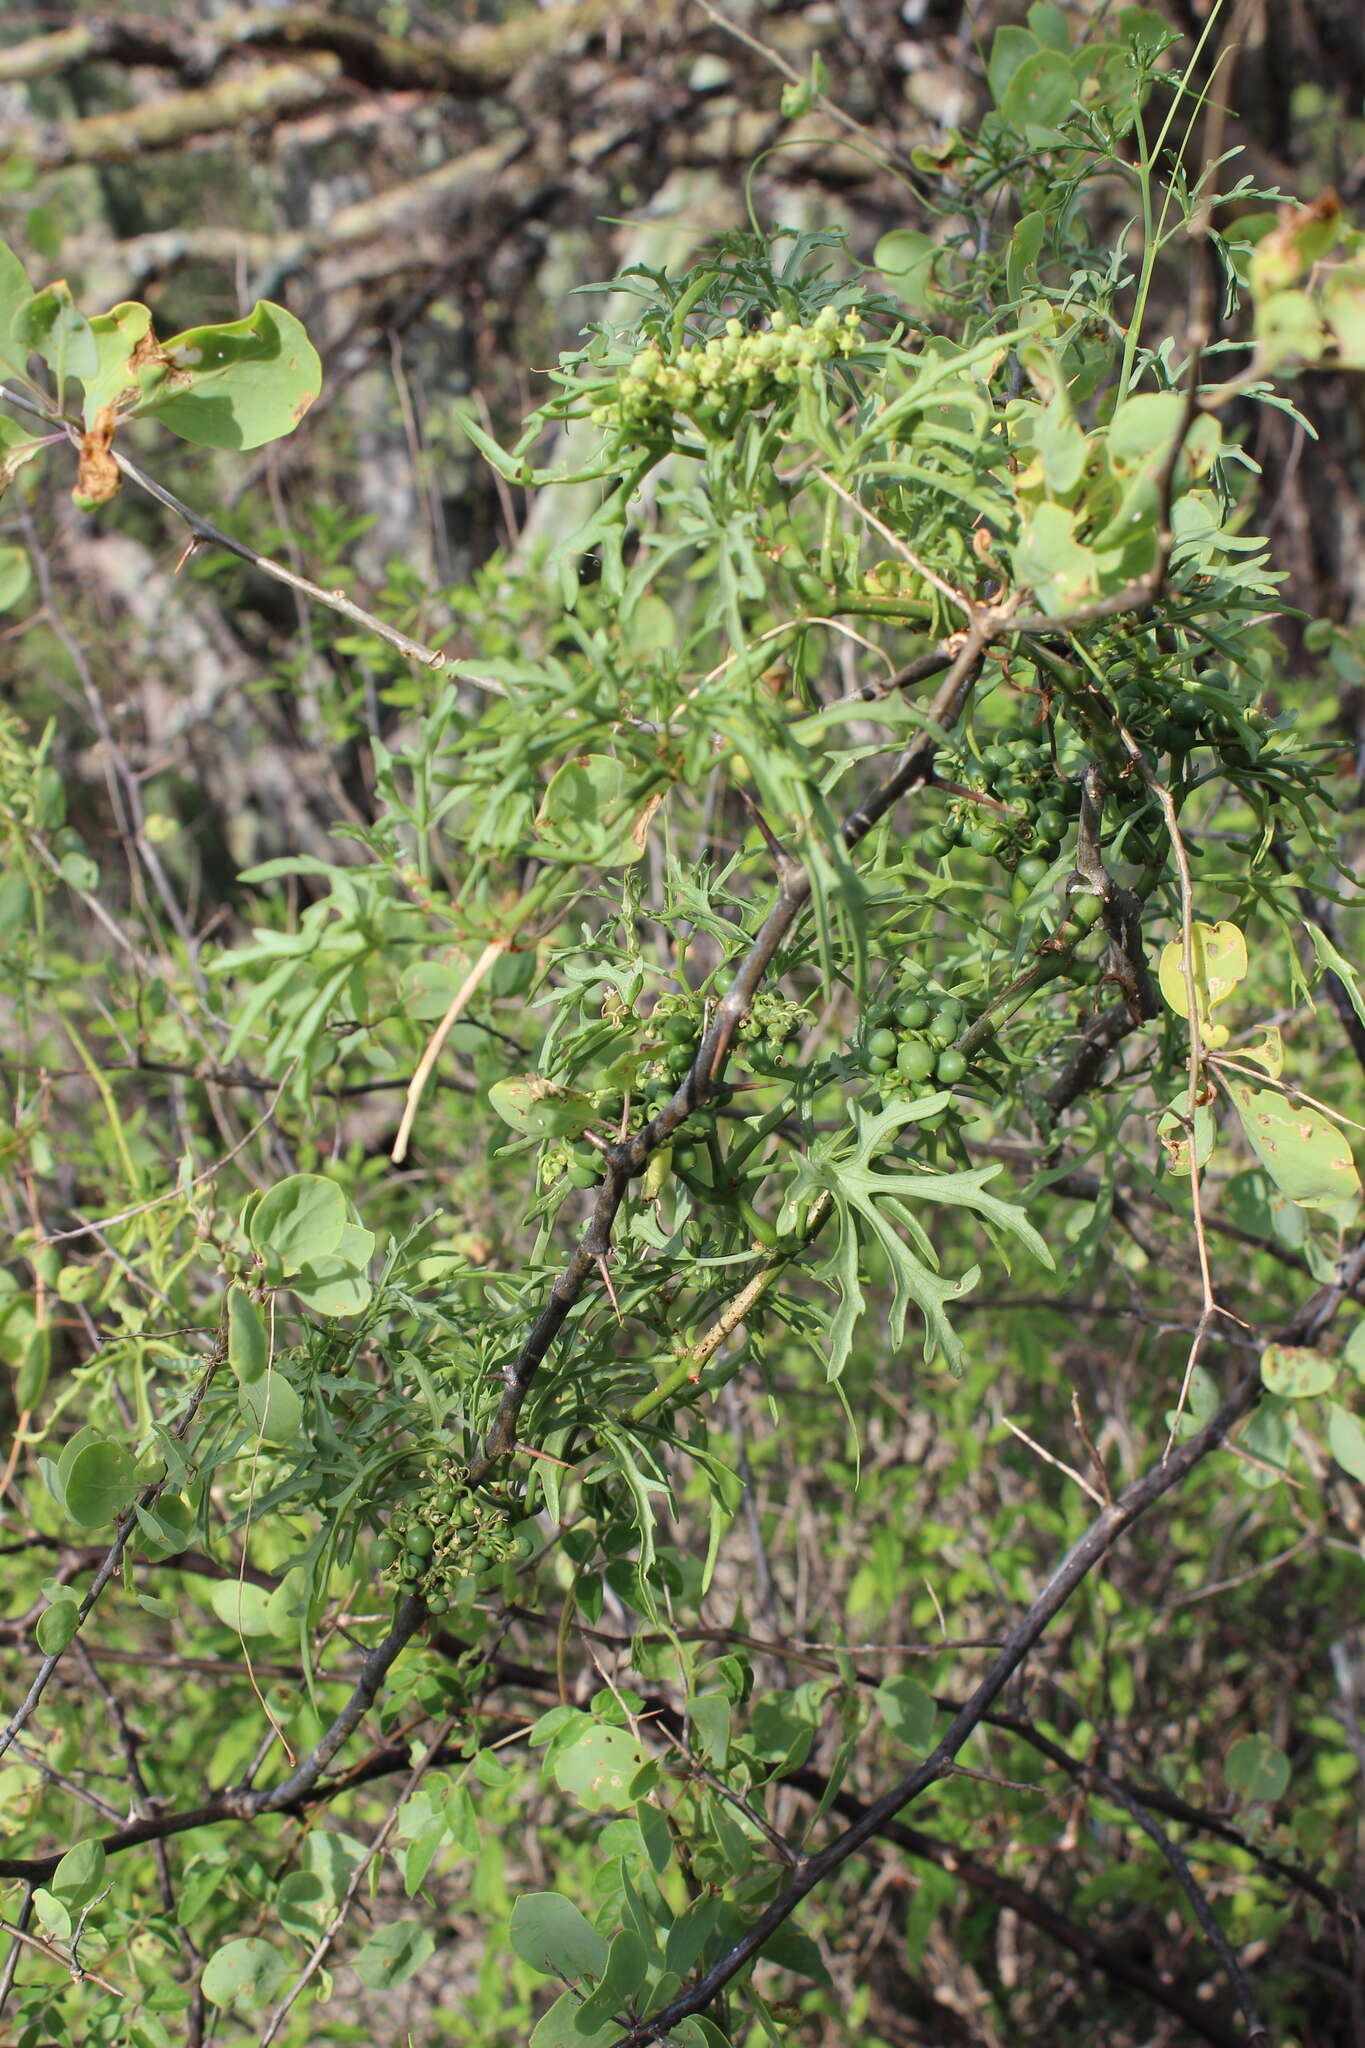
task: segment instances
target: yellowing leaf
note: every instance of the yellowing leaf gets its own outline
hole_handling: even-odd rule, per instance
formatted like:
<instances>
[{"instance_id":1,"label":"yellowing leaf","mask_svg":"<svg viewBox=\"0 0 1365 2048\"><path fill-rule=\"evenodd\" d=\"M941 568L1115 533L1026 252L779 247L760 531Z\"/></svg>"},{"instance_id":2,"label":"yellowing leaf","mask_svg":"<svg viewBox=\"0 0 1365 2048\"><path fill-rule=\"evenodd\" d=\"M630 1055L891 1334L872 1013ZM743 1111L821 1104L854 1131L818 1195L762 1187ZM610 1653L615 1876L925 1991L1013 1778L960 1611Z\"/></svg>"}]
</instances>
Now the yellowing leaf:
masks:
<instances>
[{"instance_id":1,"label":"yellowing leaf","mask_svg":"<svg viewBox=\"0 0 1365 2048\"><path fill-rule=\"evenodd\" d=\"M1245 939L1239 927L1226 921L1213 926L1196 920L1192 927L1190 951L1196 1000L1201 1026L1213 1007L1226 998L1246 976L1248 965ZM1174 940L1163 949L1159 969L1161 992L1172 1009L1183 1018L1189 1015L1182 940Z\"/></svg>"},{"instance_id":2,"label":"yellowing leaf","mask_svg":"<svg viewBox=\"0 0 1365 2048\"><path fill-rule=\"evenodd\" d=\"M1261 1374L1263 1383L1269 1391L1284 1398L1306 1398L1323 1393L1333 1382L1337 1370L1335 1361L1309 1347L1268 1345L1261 1356Z\"/></svg>"},{"instance_id":3,"label":"yellowing leaf","mask_svg":"<svg viewBox=\"0 0 1365 2048\"><path fill-rule=\"evenodd\" d=\"M1169 1171L1187 1176L1190 1168L1191 1120L1189 1115L1187 1095L1183 1095L1164 1111L1158 1122L1157 1132L1166 1154L1166 1164ZM1193 1137L1197 1165L1201 1168L1207 1163L1213 1148L1215 1129L1211 1108L1207 1105L1196 1106L1193 1119Z\"/></svg>"},{"instance_id":4,"label":"yellowing leaf","mask_svg":"<svg viewBox=\"0 0 1365 2048\"><path fill-rule=\"evenodd\" d=\"M1361 1183L1351 1150L1342 1131L1319 1111L1301 1102L1293 1102L1276 1090L1258 1088L1226 1073L1223 1082L1236 1109L1250 1145L1282 1193L1301 1207L1323 1211L1345 1223L1353 1217L1359 1205Z\"/></svg>"}]
</instances>

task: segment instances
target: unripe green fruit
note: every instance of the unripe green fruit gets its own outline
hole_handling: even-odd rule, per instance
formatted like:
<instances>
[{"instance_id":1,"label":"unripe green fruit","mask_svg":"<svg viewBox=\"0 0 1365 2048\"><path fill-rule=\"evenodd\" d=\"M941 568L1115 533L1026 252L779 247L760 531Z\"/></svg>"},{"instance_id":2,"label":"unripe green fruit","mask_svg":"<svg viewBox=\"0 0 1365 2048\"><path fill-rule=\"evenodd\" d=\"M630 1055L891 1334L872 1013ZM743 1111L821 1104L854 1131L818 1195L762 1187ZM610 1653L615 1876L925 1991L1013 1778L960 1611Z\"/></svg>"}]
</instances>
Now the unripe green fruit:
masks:
<instances>
[{"instance_id":1,"label":"unripe green fruit","mask_svg":"<svg viewBox=\"0 0 1365 2048\"><path fill-rule=\"evenodd\" d=\"M928 1038L937 1047L944 1048L952 1044L961 1029L961 1012L942 1008L931 1018L927 1031Z\"/></svg>"},{"instance_id":2,"label":"unripe green fruit","mask_svg":"<svg viewBox=\"0 0 1365 2048\"><path fill-rule=\"evenodd\" d=\"M950 1046L939 1053L934 1070L938 1080L945 1086L952 1086L963 1078L967 1070L967 1061L965 1056L954 1047Z\"/></svg>"},{"instance_id":3,"label":"unripe green fruit","mask_svg":"<svg viewBox=\"0 0 1365 2048\"><path fill-rule=\"evenodd\" d=\"M921 1038L910 1037L902 1041L896 1054L896 1069L905 1080L915 1082L926 1080L935 1069L935 1052L933 1047Z\"/></svg>"},{"instance_id":4,"label":"unripe green fruit","mask_svg":"<svg viewBox=\"0 0 1365 2048\"><path fill-rule=\"evenodd\" d=\"M919 842L919 851L926 859L940 859L946 857L955 842L941 826L931 826L921 834Z\"/></svg>"},{"instance_id":5,"label":"unripe green fruit","mask_svg":"<svg viewBox=\"0 0 1365 2048\"><path fill-rule=\"evenodd\" d=\"M890 1055L870 1055L867 1064L870 1072L878 1075L890 1072L894 1062Z\"/></svg>"},{"instance_id":6,"label":"unripe green fruit","mask_svg":"<svg viewBox=\"0 0 1365 2048\"><path fill-rule=\"evenodd\" d=\"M897 1038L895 1032L886 1028L874 1030L868 1040L868 1052L874 1057L890 1059L897 1055Z\"/></svg>"},{"instance_id":7,"label":"unripe green fruit","mask_svg":"<svg viewBox=\"0 0 1365 2048\"><path fill-rule=\"evenodd\" d=\"M586 1189L596 1184L599 1172L595 1166L575 1161L569 1168L567 1176L571 1185L579 1189Z\"/></svg>"},{"instance_id":8,"label":"unripe green fruit","mask_svg":"<svg viewBox=\"0 0 1365 2048\"><path fill-rule=\"evenodd\" d=\"M1030 891L1045 880L1049 872L1049 862L1038 855L1028 855L1020 861L1016 871L1019 882Z\"/></svg>"},{"instance_id":9,"label":"unripe green fruit","mask_svg":"<svg viewBox=\"0 0 1365 2048\"><path fill-rule=\"evenodd\" d=\"M399 1555L399 1547L392 1537L386 1536L379 1539L375 1547L374 1556L376 1566L381 1572L396 1563Z\"/></svg>"},{"instance_id":10,"label":"unripe green fruit","mask_svg":"<svg viewBox=\"0 0 1365 2048\"><path fill-rule=\"evenodd\" d=\"M928 1023L931 1015L930 1005L921 997L905 997L896 1006L894 1014L896 1024L906 1031L914 1033L922 1031Z\"/></svg>"},{"instance_id":11,"label":"unripe green fruit","mask_svg":"<svg viewBox=\"0 0 1365 2048\"><path fill-rule=\"evenodd\" d=\"M1065 834L1067 827L1067 819L1061 810L1051 803L1043 806L1038 812L1034 820L1035 830L1039 837L1046 840L1060 840Z\"/></svg>"}]
</instances>

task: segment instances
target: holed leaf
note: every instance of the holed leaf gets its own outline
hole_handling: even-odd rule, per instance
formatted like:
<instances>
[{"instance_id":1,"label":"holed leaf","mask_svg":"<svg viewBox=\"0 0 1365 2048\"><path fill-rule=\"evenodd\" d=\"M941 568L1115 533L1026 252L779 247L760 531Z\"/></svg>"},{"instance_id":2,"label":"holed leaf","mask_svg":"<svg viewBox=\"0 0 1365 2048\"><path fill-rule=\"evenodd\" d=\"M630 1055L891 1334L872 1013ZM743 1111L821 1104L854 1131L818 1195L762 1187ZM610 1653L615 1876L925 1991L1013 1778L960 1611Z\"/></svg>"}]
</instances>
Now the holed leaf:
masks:
<instances>
[{"instance_id":1,"label":"holed leaf","mask_svg":"<svg viewBox=\"0 0 1365 2048\"><path fill-rule=\"evenodd\" d=\"M1284 1196L1304 1208L1322 1210L1342 1222L1351 1220L1359 1204L1361 1183L1351 1150L1342 1131L1320 1111L1270 1088L1259 1088L1227 1073L1222 1080L1239 1116L1248 1141Z\"/></svg>"},{"instance_id":2,"label":"holed leaf","mask_svg":"<svg viewBox=\"0 0 1365 2048\"><path fill-rule=\"evenodd\" d=\"M190 329L167 340L139 373L144 395L137 412L152 415L178 435L196 445L245 451L293 431L309 408L321 387L321 363L301 323L281 306L260 300L249 314L239 321Z\"/></svg>"}]
</instances>

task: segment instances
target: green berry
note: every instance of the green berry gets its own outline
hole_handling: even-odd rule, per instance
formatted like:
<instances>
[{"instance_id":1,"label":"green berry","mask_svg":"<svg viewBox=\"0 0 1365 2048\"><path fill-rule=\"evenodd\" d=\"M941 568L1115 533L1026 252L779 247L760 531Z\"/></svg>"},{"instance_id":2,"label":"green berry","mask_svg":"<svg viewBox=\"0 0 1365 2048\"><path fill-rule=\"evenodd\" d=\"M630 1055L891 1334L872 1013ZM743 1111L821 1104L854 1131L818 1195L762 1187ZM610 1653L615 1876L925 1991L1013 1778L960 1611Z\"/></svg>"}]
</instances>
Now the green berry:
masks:
<instances>
[{"instance_id":1,"label":"green berry","mask_svg":"<svg viewBox=\"0 0 1365 2048\"><path fill-rule=\"evenodd\" d=\"M935 825L928 828L921 834L919 841L919 851L926 859L941 859L949 854L955 842L943 827Z\"/></svg>"},{"instance_id":2,"label":"green berry","mask_svg":"<svg viewBox=\"0 0 1365 2048\"><path fill-rule=\"evenodd\" d=\"M1028 890L1032 890L1045 880L1049 872L1049 862L1037 854L1027 856L1019 862L1016 872L1018 879Z\"/></svg>"},{"instance_id":3,"label":"green berry","mask_svg":"<svg viewBox=\"0 0 1365 2048\"><path fill-rule=\"evenodd\" d=\"M903 1030L914 1033L922 1031L928 1023L931 1013L930 1005L922 998L906 996L896 1006L894 1014L896 1024Z\"/></svg>"},{"instance_id":4,"label":"green berry","mask_svg":"<svg viewBox=\"0 0 1365 2048\"><path fill-rule=\"evenodd\" d=\"M959 1033L961 1021L959 1014L941 1008L931 1019L927 1031L928 1038L936 1047L943 1048L950 1047Z\"/></svg>"},{"instance_id":5,"label":"green berry","mask_svg":"<svg viewBox=\"0 0 1365 2048\"><path fill-rule=\"evenodd\" d=\"M950 1046L939 1053L935 1066L936 1077L944 1086L952 1086L963 1078L967 1070L967 1061L965 1056L954 1047Z\"/></svg>"},{"instance_id":6,"label":"green berry","mask_svg":"<svg viewBox=\"0 0 1365 2048\"><path fill-rule=\"evenodd\" d=\"M898 1042L895 1032L887 1028L881 1028L872 1032L868 1040L868 1053L874 1057L890 1059L896 1056Z\"/></svg>"},{"instance_id":7,"label":"green berry","mask_svg":"<svg viewBox=\"0 0 1365 2048\"><path fill-rule=\"evenodd\" d=\"M1036 815L1034 822L1037 835L1043 840L1056 841L1063 837L1067 828L1067 819L1061 810L1052 804L1042 806Z\"/></svg>"},{"instance_id":8,"label":"green berry","mask_svg":"<svg viewBox=\"0 0 1365 2048\"><path fill-rule=\"evenodd\" d=\"M933 1047L922 1038L908 1037L901 1042L896 1055L896 1069L903 1079L913 1082L925 1081L935 1069L935 1052Z\"/></svg>"},{"instance_id":9,"label":"green berry","mask_svg":"<svg viewBox=\"0 0 1365 2048\"><path fill-rule=\"evenodd\" d=\"M893 1065L892 1056L870 1055L867 1062L868 1070L872 1073L878 1075L890 1072Z\"/></svg>"}]
</instances>

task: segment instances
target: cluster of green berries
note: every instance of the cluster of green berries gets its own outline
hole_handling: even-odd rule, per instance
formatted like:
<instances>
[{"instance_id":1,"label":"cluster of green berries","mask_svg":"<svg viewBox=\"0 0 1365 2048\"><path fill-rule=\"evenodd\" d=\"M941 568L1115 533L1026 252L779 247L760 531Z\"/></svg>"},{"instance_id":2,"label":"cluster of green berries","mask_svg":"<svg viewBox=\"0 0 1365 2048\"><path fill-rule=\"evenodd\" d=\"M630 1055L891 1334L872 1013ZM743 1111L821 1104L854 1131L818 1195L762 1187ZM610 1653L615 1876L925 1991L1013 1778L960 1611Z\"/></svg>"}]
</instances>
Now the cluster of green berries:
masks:
<instances>
[{"instance_id":1,"label":"cluster of green berries","mask_svg":"<svg viewBox=\"0 0 1365 2048\"><path fill-rule=\"evenodd\" d=\"M760 992L754 997L748 1014L739 1025L736 1035L738 1045L737 1058L751 1068L760 1071L783 1067L788 1061L791 1043L811 1021L801 1005L774 992Z\"/></svg>"},{"instance_id":2,"label":"cluster of green berries","mask_svg":"<svg viewBox=\"0 0 1365 2048\"><path fill-rule=\"evenodd\" d=\"M1194 682L1162 673L1139 673L1131 662L1119 662L1106 671L1105 682L1123 725L1142 746L1180 759L1202 743L1215 747L1222 758L1234 766L1247 766L1260 750L1259 735L1246 729L1262 723L1262 714L1250 705L1249 688L1220 669L1209 670Z\"/></svg>"},{"instance_id":3,"label":"cluster of green berries","mask_svg":"<svg viewBox=\"0 0 1365 2048\"><path fill-rule=\"evenodd\" d=\"M910 1089L928 1086L954 1087L966 1077L969 1061L956 1045L971 1020L963 999L939 993L925 985L909 982L893 1002L880 1005L869 1012L865 1045L866 1063L869 1073Z\"/></svg>"},{"instance_id":4,"label":"cluster of green berries","mask_svg":"<svg viewBox=\"0 0 1365 2048\"><path fill-rule=\"evenodd\" d=\"M640 1128L675 1091L696 1060L704 1019L696 998L685 993L663 995L645 1019L624 1005L615 1011L611 1057L614 1061L631 1054L636 1078L630 1092L628 1129ZM811 1020L799 1004L775 993L761 992L754 999L750 1012L737 1029L736 1060L759 1073L776 1071L788 1062L791 1043ZM600 1148L586 1134L546 1146L539 1157L539 1181L547 1188L566 1178L573 1187L588 1189L603 1178ZM608 1085L589 1091L598 1138L616 1139L628 1104L621 1085ZM702 1105L688 1121L688 1143L699 1141L714 1124L715 1106Z\"/></svg>"},{"instance_id":5,"label":"cluster of green berries","mask_svg":"<svg viewBox=\"0 0 1365 2048\"><path fill-rule=\"evenodd\" d=\"M514 1533L511 1523L517 1504L509 1498L473 1495L467 1490L467 1469L448 1460L426 1484L394 1509L374 1552L381 1576L403 1594L421 1594L431 1614L446 1614L461 1590L499 1573L505 1564L526 1559L536 1547L530 1531Z\"/></svg>"},{"instance_id":6,"label":"cluster of green berries","mask_svg":"<svg viewBox=\"0 0 1365 2048\"><path fill-rule=\"evenodd\" d=\"M919 850L928 859L944 858L962 843L981 855L996 859L1029 890L1045 878L1081 805L1080 786L1059 776L1046 740L1019 733L1002 735L983 748L979 760L971 764L964 779L970 795L954 798L940 822L931 825L920 835Z\"/></svg>"},{"instance_id":7,"label":"cluster of green berries","mask_svg":"<svg viewBox=\"0 0 1365 2048\"><path fill-rule=\"evenodd\" d=\"M650 438L666 434L678 413L707 424L727 415L762 409L782 392L814 376L819 366L855 351L860 343L861 317L852 307L842 314L828 306L808 326L797 323L781 310L773 312L769 328L750 332L736 318L727 321L723 332L682 350L670 362L656 342L641 350L618 379L614 399L592 410L593 424Z\"/></svg>"}]
</instances>

